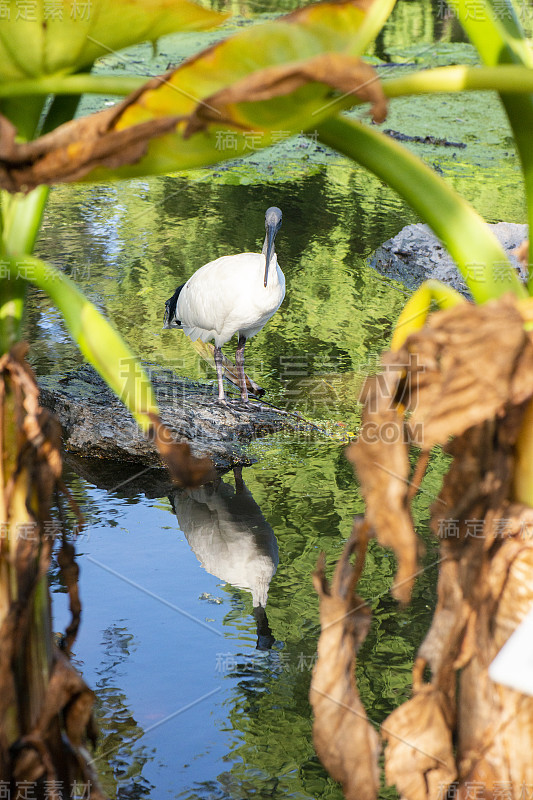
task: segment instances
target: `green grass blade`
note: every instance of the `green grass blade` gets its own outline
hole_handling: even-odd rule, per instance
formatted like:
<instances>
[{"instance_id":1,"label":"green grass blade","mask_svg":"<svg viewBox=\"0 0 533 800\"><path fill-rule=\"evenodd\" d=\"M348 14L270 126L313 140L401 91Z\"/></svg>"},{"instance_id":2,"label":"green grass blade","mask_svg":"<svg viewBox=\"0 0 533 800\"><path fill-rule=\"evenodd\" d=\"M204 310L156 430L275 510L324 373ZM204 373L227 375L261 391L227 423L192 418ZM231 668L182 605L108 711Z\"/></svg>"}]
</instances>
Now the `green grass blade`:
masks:
<instances>
[{"instance_id":1,"label":"green grass blade","mask_svg":"<svg viewBox=\"0 0 533 800\"><path fill-rule=\"evenodd\" d=\"M1 223L0 256L6 257L32 252L40 226L44 209L50 188L41 185L27 195L12 195L4 191L0 192ZM24 281L10 280L1 270L0 275L0 353L5 353L19 340L26 289Z\"/></svg>"},{"instance_id":2,"label":"green grass blade","mask_svg":"<svg viewBox=\"0 0 533 800\"><path fill-rule=\"evenodd\" d=\"M5 191L1 191L3 229L2 234L1 251L2 255L13 256L32 253L41 224L45 206L49 195L49 186L40 186L26 195L18 194L12 195Z\"/></svg>"},{"instance_id":3,"label":"green grass blade","mask_svg":"<svg viewBox=\"0 0 533 800\"><path fill-rule=\"evenodd\" d=\"M317 126L321 141L366 167L399 193L431 228L444 244L462 273L475 301L481 303L510 291L520 298L528 295L501 246L484 221L470 205L419 159L393 140L368 126L343 117L335 117Z\"/></svg>"},{"instance_id":4,"label":"green grass blade","mask_svg":"<svg viewBox=\"0 0 533 800\"><path fill-rule=\"evenodd\" d=\"M12 277L28 281L46 292L60 311L67 327L82 353L126 406L142 429L147 432L152 424L147 413L159 413L153 388L138 358L130 349L119 334L67 276L53 266L33 257L26 256L22 258L5 258L0 265L4 271L8 269Z\"/></svg>"}]
</instances>

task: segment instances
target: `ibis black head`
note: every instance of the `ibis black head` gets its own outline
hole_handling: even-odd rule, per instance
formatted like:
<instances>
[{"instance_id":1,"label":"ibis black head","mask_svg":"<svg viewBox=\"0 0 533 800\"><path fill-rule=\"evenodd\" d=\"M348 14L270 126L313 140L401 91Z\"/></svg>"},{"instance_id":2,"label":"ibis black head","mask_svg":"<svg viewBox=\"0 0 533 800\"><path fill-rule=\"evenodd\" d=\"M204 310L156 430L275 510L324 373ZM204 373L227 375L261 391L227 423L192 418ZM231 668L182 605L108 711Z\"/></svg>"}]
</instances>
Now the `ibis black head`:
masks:
<instances>
[{"instance_id":1,"label":"ibis black head","mask_svg":"<svg viewBox=\"0 0 533 800\"><path fill-rule=\"evenodd\" d=\"M271 257L274 255L275 251L274 243L275 237L281 226L282 222L282 213L280 209L276 207L269 207L265 214L265 222L266 234L262 252L266 256L264 279L264 286L267 287L269 265Z\"/></svg>"},{"instance_id":2,"label":"ibis black head","mask_svg":"<svg viewBox=\"0 0 533 800\"><path fill-rule=\"evenodd\" d=\"M165 312L163 328L165 329L177 327L181 327L181 322L177 316L177 302L180 294L185 284L181 284L175 291L174 295L165 302Z\"/></svg>"}]
</instances>

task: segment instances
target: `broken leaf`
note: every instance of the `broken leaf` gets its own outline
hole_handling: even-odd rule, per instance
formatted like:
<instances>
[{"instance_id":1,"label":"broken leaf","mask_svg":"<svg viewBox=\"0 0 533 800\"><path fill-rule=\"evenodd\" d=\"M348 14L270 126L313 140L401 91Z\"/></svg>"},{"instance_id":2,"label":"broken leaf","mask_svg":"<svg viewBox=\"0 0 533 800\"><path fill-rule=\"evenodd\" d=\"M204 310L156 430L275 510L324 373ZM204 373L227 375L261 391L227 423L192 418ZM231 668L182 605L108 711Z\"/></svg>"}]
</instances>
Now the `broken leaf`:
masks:
<instances>
[{"instance_id":1,"label":"broken leaf","mask_svg":"<svg viewBox=\"0 0 533 800\"><path fill-rule=\"evenodd\" d=\"M409 408L412 412L409 423L410 432L428 449L437 443L444 444L450 436L459 435L472 426L502 414L507 403L520 404L533 394L533 346L524 328L524 320L515 299L509 294L498 300L485 303L481 305L461 304L442 314L433 314L424 330L409 337L399 358L402 363L411 363L408 381L412 387L416 384L416 395L411 396Z\"/></svg>"},{"instance_id":2,"label":"broken leaf","mask_svg":"<svg viewBox=\"0 0 533 800\"><path fill-rule=\"evenodd\" d=\"M383 3L351 0L344 2L327 2L301 9L275 21L246 29L188 60L175 71L153 79L115 108L66 124L35 141L16 145L15 133L4 119L0 151L0 186L12 191L27 191L39 184L85 179L103 180L196 167L245 154L277 142L281 130L284 135L315 127L325 117L350 105L356 96L372 103L374 118L383 120L387 108L377 73L359 59L360 49L367 41L356 36L371 13L383 18ZM342 103L335 102L341 92ZM387 0L386 9L393 5Z\"/></svg>"},{"instance_id":3,"label":"broken leaf","mask_svg":"<svg viewBox=\"0 0 533 800\"><path fill-rule=\"evenodd\" d=\"M450 436L458 436L474 426L503 415L511 405L520 407L533 393L533 344L525 330L519 303L509 294L498 300L479 305L462 303L443 312L432 315L423 329L410 335L402 348L383 357L383 372L367 384L363 424L357 442L348 448L347 455L355 466L367 507L367 518L381 544L393 548L398 560L398 570L393 591L394 596L404 602L408 600L417 570L418 541L413 528L408 503L409 469L408 448L411 444L427 452L436 444L446 444ZM442 516L451 514L450 508L441 500ZM495 492L485 481L486 492ZM408 411L409 418L404 420L403 409Z\"/></svg>"},{"instance_id":4,"label":"broken leaf","mask_svg":"<svg viewBox=\"0 0 533 800\"><path fill-rule=\"evenodd\" d=\"M85 778L91 782L93 800L105 800L85 750L85 739L94 735L92 712L94 696L66 658L52 643L50 607L47 573L59 523L52 515L52 506L62 488L61 430L59 422L50 412L39 405L39 391L33 372L25 360L27 345L19 342L0 358L0 434L3 442L12 442L14 446L6 449L0 467L0 519L4 533L0 542L0 565L10 591L2 592L0 604L0 727L2 738L1 779L7 786L10 778L16 785L35 784L45 776L55 782L58 776L67 781ZM68 578L72 611L80 611L72 608L76 576L70 563L70 573ZM66 744L63 751L57 744L62 741ZM19 665L15 676L13 664Z\"/></svg>"},{"instance_id":5,"label":"broken leaf","mask_svg":"<svg viewBox=\"0 0 533 800\"><path fill-rule=\"evenodd\" d=\"M432 445L442 443L454 458L431 510L431 528L440 541L438 601L432 624L418 652L413 671L413 697L393 712L381 726L386 741L386 780L395 784L404 800L434 800L445 797L455 780L454 795L466 800L473 785L486 797L495 797L502 785L508 786L509 798L520 798L524 786L533 784L531 753L533 745L533 698L490 681L488 665L533 604L533 510L513 501L513 473L521 468L516 449L528 420L533 387L533 342L524 325L530 317L530 305L509 295L480 306L463 303L431 316L422 330L412 333L398 350L383 357L384 372L367 386L363 424L358 442L347 451L356 466L367 503L366 517L381 542L394 547L399 563L398 577L412 561L415 536L411 526L407 482L421 482L418 468L411 479L406 466L409 446L421 447L423 460Z\"/></svg>"},{"instance_id":6,"label":"broken leaf","mask_svg":"<svg viewBox=\"0 0 533 800\"><path fill-rule=\"evenodd\" d=\"M378 376L368 381L366 388L366 400L362 424L357 441L347 448L346 455L354 467L361 483L361 488L366 504L366 519L375 532L381 545L393 548L398 560L398 569L392 594L403 603L409 600L417 569L418 543L408 505L409 473L408 449L403 418L394 401L399 383L404 371L401 361L392 354L384 356L384 371Z\"/></svg>"},{"instance_id":7,"label":"broken leaf","mask_svg":"<svg viewBox=\"0 0 533 800\"><path fill-rule=\"evenodd\" d=\"M396 786L402 798L406 800L435 800L446 797L447 787L454 781L456 774L451 732L446 720L446 714L443 708L445 701L441 694L431 686L426 686L412 698L404 703L389 716L381 728L383 737L387 743L385 754L385 770L387 782Z\"/></svg>"},{"instance_id":8,"label":"broken leaf","mask_svg":"<svg viewBox=\"0 0 533 800\"><path fill-rule=\"evenodd\" d=\"M268 67L241 80L201 101L189 119L184 135L187 137L201 130L205 130L210 122L247 129L255 127L253 116L255 108L247 104L256 104L274 99L280 104L280 99L295 92L310 82L318 83L372 104L372 114L374 122L383 122L386 117L387 103L376 73L371 66L352 56L326 53L317 56L299 65L290 64ZM270 127L264 117L265 109L257 106L263 118L256 121L259 128ZM285 124L295 127L290 118Z\"/></svg>"}]
</instances>

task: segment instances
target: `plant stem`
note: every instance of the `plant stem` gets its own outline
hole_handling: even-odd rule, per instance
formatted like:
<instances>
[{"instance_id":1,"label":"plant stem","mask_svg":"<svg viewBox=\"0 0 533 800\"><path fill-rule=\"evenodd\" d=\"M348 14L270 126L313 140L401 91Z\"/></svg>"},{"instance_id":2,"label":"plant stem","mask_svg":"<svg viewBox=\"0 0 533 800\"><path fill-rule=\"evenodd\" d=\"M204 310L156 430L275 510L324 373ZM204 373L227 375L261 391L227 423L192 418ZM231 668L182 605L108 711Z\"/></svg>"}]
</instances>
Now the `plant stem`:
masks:
<instances>
[{"instance_id":1,"label":"plant stem","mask_svg":"<svg viewBox=\"0 0 533 800\"><path fill-rule=\"evenodd\" d=\"M81 94L86 93L127 95L144 85L149 78L145 77L125 76L110 76L94 75L90 73L82 73L74 75L62 75L23 80L0 85L0 97L21 97L29 95L70 94Z\"/></svg>"},{"instance_id":2,"label":"plant stem","mask_svg":"<svg viewBox=\"0 0 533 800\"><path fill-rule=\"evenodd\" d=\"M478 67L458 65L423 70L393 79L383 80L383 89L389 98L412 94L477 90L490 90L509 93L522 93L529 90L533 92L533 70L523 66L513 65ZM107 76L82 73L73 75L46 77L24 80L11 84L7 83L0 85L0 97L55 94L59 95L80 94L103 94L126 96L142 87L147 81L145 77L125 76ZM358 104L361 102L354 96L350 104Z\"/></svg>"},{"instance_id":3,"label":"plant stem","mask_svg":"<svg viewBox=\"0 0 533 800\"><path fill-rule=\"evenodd\" d=\"M431 93L468 91L473 90L490 90L509 93L522 93L526 90L533 91L533 70L526 67L510 65L489 67L474 67L459 65L423 70L397 78L382 81L382 86L387 97L392 98L407 95Z\"/></svg>"},{"instance_id":4,"label":"plant stem","mask_svg":"<svg viewBox=\"0 0 533 800\"><path fill-rule=\"evenodd\" d=\"M343 117L335 117L318 125L319 138L322 142L366 167L399 193L430 227L443 242L462 273L476 302L484 302L510 291L519 297L526 297L527 293L516 272L508 260L505 252L484 221L470 205L418 158L393 140L368 126Z\"/></svg>"},{"instance_id":5,"label":"plant stem","mask_svg":"<svg viewBox=\"0 0 533 800\"><path fill-rule=\"evenodd\" d=\"M0 355L2 355L10 349L20 338L20 329L24 305L25 289L24 282L9 278L0 279Z\"/></svg>"}]
</instances>

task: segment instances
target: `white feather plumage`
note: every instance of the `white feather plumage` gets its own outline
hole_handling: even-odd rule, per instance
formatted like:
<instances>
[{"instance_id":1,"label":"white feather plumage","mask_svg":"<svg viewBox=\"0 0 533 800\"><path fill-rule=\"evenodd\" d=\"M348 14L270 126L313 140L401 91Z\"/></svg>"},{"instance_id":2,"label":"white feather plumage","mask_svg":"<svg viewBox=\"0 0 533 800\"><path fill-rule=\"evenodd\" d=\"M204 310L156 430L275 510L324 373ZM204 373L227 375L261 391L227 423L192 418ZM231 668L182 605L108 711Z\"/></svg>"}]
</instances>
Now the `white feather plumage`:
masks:
<instances>
[{"instance_id":1,"label":"white feather plumage","mask_svg":"<svg viewBox=\"0 0 533 800\"><path fill-rule=\"evenodd\" d=\"M224 256L206 264L196 271L183 287L177 301L176 314L186 335L193 341L199 338L205 342L214 339L215 347L221 347L237 333L247 339L259 332L279 308L285 296L285 279L275 253L270 260L267 286L262 285L265 268L265 254L242 253L231 256Z\"/></svg>"}]
</instances>

